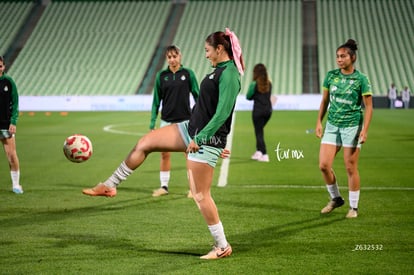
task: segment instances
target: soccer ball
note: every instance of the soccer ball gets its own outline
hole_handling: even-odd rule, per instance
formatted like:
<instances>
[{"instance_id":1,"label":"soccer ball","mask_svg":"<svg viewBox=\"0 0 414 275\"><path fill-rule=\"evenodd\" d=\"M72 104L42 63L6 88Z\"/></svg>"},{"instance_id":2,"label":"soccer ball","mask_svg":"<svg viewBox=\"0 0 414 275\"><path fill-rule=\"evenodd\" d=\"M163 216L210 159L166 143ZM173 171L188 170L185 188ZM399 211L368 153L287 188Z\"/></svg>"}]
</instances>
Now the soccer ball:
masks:
<instances>
[{"instance_id":1,"label":"soccer ball","mask_svg":"<svg viewBox=\"0 0 414 275\"><path fill-rule=\"evenodd\" d=\"M83 135L79 134L75 134L66 138L66 139L63 145L63 150L64 154L68 160L69 160L76 163L80 163L85 161L89 159L92 155L93 150L92 149L92 143L89 138Z\"/></svg>"}]
</instances>

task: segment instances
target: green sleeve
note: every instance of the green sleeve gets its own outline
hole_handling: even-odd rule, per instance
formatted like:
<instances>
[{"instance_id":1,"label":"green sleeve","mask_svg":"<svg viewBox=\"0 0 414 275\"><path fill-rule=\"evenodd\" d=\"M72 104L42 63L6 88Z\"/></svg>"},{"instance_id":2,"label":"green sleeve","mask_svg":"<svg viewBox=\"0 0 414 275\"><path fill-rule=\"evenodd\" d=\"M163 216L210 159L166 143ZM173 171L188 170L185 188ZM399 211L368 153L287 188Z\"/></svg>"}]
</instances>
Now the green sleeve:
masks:
<instances>
[{"instance_id":1,"label":"green sleeve","mask_svg":"<svg viewBox=\"0 0 414 275\"><path fill-rule=\"evenodd\" d=\"M10 123L14 125L17 125L17 122L19 114L19 98L18 94L17 87L14 81L10 78L10 79L12 86L12 95L11 93L12 99L12 114Z\"/></svg>"},{"instance_id":2,"label":"green sleeve","mask_svg":"<svg viewBox=\"0 0 414 275\"><path fill-rule=\"evenodd\" d=\"M233 108L236 102L238 94L240 90L240 78L231 72L226 73L226 70L222 75L219 84L219 98L217 107L216 111L214 115L207 125L196 135L194 139L197 144L201 144L202 140L210 140L211 138L232 114Z\"/></svg>"},{"instance_id":3,"label":"green sleeve","mask_svg":"<svg viewBox=\"0 0 414 275\"><path fill-rule=\"evenodd\" d=\"M252 100L254 93L255 93L256 81L253 81L249 86L248 91L246 95L246 99L248 100Z\"/></svg>"},{"instance_id":4,"label":"green sleeve","mask_svg":"<svg viewBox=\"0 0 414 275\"><path fill-rule=\"evenodd\" d=\"M199 96L199 87L197 79L194 72L192 70L188 70L190 75L190 79L191 91L193 97L196 102Z\"/></svg>"},{"instance_id":5,"label":"green sleeve","mask_svg":"<svg viewBox=\"0 0 414 275\"><path fill-rule=\"evenodd\" d=\"M151 114L150 126L149 127L149 128L154 130L157 117L159 110L161 99L160 77L160 73L157 73L156 77L155 86L154 84L153 98Z\"/></svg>"},{"instance_id":6,"label":"green sleeve","mask_svg":"<svg viewBox=\"0 0 414 275\"><path fill-rule=\"evenodd\" d=\"M363 73L362 82L362 90L361 92L362 96L366 96L373 95L372 88L369 78L365 75Z\"/></svg>"}]
</instances>

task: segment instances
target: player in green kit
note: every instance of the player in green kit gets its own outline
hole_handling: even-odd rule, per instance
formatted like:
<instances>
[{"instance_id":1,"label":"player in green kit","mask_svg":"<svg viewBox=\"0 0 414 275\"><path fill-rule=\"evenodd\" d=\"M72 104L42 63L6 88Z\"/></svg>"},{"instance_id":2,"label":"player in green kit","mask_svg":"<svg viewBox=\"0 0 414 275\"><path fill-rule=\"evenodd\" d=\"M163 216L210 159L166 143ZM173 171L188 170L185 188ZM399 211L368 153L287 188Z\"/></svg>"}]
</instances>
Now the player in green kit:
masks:
<instances>
[{"instance_id":1,"label":"player in green kit","mask_svg":"<svg viewBox=\"0 0 414 275\"><path fill-rule=\"evenodd\" d=\"M339 68L328 72L323 83L323 94L315 130L317 138L322 138L321 142L319 158L319 166L326 184L331 200L321 211L322 214L330 213L334 209L343 205L344 201L340 194L338 187L337 180L332 168L334 158L343 146L344 159L348 180L350 208L346 217L355 219L358 215L358 208L360 189L360 178L358 168L358 161L361 145L366 141L369 127L373 112L371 84L367 76L355 69L354 64L356 60L357 43L350 38L346 43L338 47L336 54L336 60ZM328 112L328 116L324 133L322 123L325 113ZM365 107L365 120L362 111L362 102Z\"/></svg>"}]
</instances>

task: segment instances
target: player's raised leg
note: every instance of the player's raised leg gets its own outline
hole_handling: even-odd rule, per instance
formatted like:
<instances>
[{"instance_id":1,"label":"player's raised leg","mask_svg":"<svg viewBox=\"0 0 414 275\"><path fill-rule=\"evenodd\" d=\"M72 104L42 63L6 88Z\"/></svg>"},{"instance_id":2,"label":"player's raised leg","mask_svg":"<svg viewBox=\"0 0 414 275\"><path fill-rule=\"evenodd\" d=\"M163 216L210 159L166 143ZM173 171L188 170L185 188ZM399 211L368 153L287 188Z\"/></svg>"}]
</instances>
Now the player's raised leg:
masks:
<instances>
[{"instance_id":1,"label":"player's raised leg","mask_svg":"<svg viewBox=\"0 0 414 275\"><path fill-rule=\"evenodd\" d=\"M92 188L83 190L84 194L92 196L103 196L112 197L116 195L116 188L122 181L126 180L129 175L143 163L148 155L152 152L186 152L186 146L183 140L178 127L175 123L168 126L160 128L150 132L141 138L130 152L127 157L106 181L97 185Z\"/></svg>"}]
</instances>

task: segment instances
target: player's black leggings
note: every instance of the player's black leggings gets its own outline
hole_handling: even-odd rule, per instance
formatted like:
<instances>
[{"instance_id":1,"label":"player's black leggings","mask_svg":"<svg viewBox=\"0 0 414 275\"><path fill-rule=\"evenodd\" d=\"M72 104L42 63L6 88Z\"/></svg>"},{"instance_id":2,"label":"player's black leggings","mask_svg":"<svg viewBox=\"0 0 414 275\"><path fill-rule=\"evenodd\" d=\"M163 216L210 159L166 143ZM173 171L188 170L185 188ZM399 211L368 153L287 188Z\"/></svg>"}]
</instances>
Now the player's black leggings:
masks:
<instances>
[{"instance_id":1,"label":"player's black leggings","mask_svg":"<svg viewBox=\"0 0 414 275\"><path fill-rule=\"evenodd\" d=\"M266 145L264 139L264 128L267 123L270 119L272 113L257 113L253 112L252 117L255 131L256 141L256 150L262 152L262 154L267 154Z\"/></svg>"}]
</instances>

